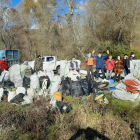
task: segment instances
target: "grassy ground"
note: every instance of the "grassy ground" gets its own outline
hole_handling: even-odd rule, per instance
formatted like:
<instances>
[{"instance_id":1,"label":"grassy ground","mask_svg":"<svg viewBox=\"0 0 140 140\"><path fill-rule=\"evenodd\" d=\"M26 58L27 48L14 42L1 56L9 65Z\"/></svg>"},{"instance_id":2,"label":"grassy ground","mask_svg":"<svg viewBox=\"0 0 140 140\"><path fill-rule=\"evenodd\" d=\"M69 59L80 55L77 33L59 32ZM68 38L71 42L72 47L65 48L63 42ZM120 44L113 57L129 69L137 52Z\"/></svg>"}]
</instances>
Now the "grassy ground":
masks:
<instances>
[{"instance_id":1,"label":"grassy ground","mask_svg":"<svg viewBox=\"0 0 140 140\"><path fill-rule=\"evenodd\" d=\"M113 99L110 97L110 93L105 93L110 103L107 106L101 103L95 102L93 96L87 97L86 100L76 100L69 96L68 97L64 97L64 101L71 103L73 109L70 113L66 114L61 114L58 110L54 110L50 111L47 100L42 98L40 101L36 100L31 106L21 107L10 104L12 103L2 102L0 104L0 140L47 140L45 139L52 140L69 140L70 138L73 140L81 140L104 139L121 140L128 139L126 140L132 139L137 140L139 136L139 126L140 118L139 120L140 112L140 104L137 102L120 101L120 100Z\"/></svg>"}]
</instances>

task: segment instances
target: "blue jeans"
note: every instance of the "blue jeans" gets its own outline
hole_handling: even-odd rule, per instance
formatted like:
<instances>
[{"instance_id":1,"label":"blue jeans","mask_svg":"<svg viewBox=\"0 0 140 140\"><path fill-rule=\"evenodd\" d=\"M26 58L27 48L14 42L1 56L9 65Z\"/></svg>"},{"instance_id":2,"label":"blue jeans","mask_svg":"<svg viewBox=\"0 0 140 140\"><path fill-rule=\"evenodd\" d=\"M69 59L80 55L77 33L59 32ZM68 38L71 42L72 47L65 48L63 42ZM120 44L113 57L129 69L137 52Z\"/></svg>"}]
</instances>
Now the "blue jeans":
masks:
<instances>
[{"instance_id":1,"label":"blue jeans","mask_svg":"<svg viewBox=\"0 0 140 140\"><path fill-rule=\"evenodd\" d=\"M125 76L128 75L127 71L124 67L124 74Z\"/></svg>"},{"instance_id":2,"label":"blue jeans","mask_svg":"<svg viewBox=\"0 0 140 140\"><path fill-rule=\"evenodd\" d=\"M111 70L107 70L106 80L107 78L107 80L111 79L112 73L112 71Z\"/></svg>"},{"instance_id":3,"label":"blue jeans","mask_svg":"<svg viewBox=\"0 0 140 140\"><path fill-rule=\"evenodd\" d=\"M101 69L102 75L103 73L103 78L105 78L104 68L99 68L95 69L97 70L96 77L97 78L99 78L99 70Z\"/></svg>"}]
</instances>

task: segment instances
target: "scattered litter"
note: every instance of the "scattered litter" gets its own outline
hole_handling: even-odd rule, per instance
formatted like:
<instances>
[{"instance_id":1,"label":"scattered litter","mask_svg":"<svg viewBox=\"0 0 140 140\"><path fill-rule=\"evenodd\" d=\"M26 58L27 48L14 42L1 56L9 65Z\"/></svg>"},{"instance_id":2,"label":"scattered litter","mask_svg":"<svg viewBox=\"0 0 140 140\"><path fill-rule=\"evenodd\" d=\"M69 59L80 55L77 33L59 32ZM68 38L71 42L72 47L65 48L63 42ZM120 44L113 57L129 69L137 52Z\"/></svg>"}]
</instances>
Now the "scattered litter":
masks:
<instances>
[{"instance_id":1,"label":"scattered litter","mask_svg":"<svg viewBox=\"0 0 140 140\"><path fill-rule=\"evenodd\" d=\"M20 104L24 105L33 103L33 97L29 96L31 97L27 96L24 96L23 99L24 101Z\"/></svg>"},{"instance_id":2,"label":"scattered litter","mask_svg":"<svg viewBox=\"0 0 140 140\"><path fill-rule=\"evenodd\" d=\"M109 104L109 102L107 98L106 98L104 93L102 92L100 92L94 95L95 99L95 101L99 101L100 103Z\"/></svg>"},{"instance_id":3,"label":"scattered litter","mask_svg":"<svg viewBox=\"0 0 140 140\"><path fill-rule=\"evenodd\" d=\"M58 101L57 100L56 105L62 114L63 113L68 113L72 110L72 106L70 104Z\"/></svg>"}]
</instances>

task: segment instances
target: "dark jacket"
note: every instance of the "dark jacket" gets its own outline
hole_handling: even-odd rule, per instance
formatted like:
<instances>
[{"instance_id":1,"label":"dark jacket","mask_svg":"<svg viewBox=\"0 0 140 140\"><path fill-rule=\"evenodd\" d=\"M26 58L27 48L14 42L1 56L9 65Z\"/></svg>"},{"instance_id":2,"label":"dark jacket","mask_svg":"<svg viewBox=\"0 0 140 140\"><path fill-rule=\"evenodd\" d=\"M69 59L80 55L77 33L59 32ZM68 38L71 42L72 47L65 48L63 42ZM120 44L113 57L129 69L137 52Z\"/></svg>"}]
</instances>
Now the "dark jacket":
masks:
<instances>
[{"instance_id":1,"label":"dark jacket","mask_svg":"<svg viewBox=\"0 0 140 140\"><path fill-rule=\"evenodd\" d=\"M77 67L79 69L80 68L77 61L71 61L70 64L70 71L73 67L76 71Z\"/></svg>"},{"instance_id":2,"label":"dark jacket","mask_svg":"<svg viewBox=\"0 0 140 140\"><path fill-rule=\"evenodd\" d=\"M105 56L100 56L102 57L95 56L96 62L96 66L97 70L99 68L104 68L104 60L108 58L109 55Z\"/></svg>"},{"instance_id":3,"label":"dark jacket","mask_svg":"<svg viewBox=\"0 0 140 140\"><path fill-rule=\"evenodd\" d=\"M129 66L129 60L127 59L123 59L123 64L124 68L128 68Z\"/></svg>"},{"instance_id":4,"label":"dark jacket","mask_svg":"<svg viewBox=\"0 0 140 140\"><path fill-rule=\"evenodd\" d=\"M35 70L42 70L43 68L43 63L41 59L37 58L35 61L35 67L34 65Z\"/></svg>"}]
</instances>

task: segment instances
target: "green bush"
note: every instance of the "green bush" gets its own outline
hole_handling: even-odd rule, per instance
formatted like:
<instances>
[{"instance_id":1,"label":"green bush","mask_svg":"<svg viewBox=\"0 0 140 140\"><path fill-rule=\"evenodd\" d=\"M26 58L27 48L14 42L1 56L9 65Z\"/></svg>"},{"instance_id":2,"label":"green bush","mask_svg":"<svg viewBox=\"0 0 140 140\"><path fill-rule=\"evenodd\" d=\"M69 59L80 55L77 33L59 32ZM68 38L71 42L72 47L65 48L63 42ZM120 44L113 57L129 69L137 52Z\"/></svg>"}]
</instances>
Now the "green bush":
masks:
<instances>
[{"instance_id":1,"label":"green bush","mask_svg":"<svg viewBox=\"0 0 140 140\"><path fill-rule=\"evenodd\" d=\"M102 43L100 47L99 46L99 51L100 51L104 54L105 54L107 49L109 48L110 50L110 54L115 57L117 57L119 54L123 59L123 57L126 53L129 57L130 55L131 54L129 53L134 52L137 58L140 59L140 51L131 49L127 46L120 45L110 44Z\"/></svg>"}]
</instances>

